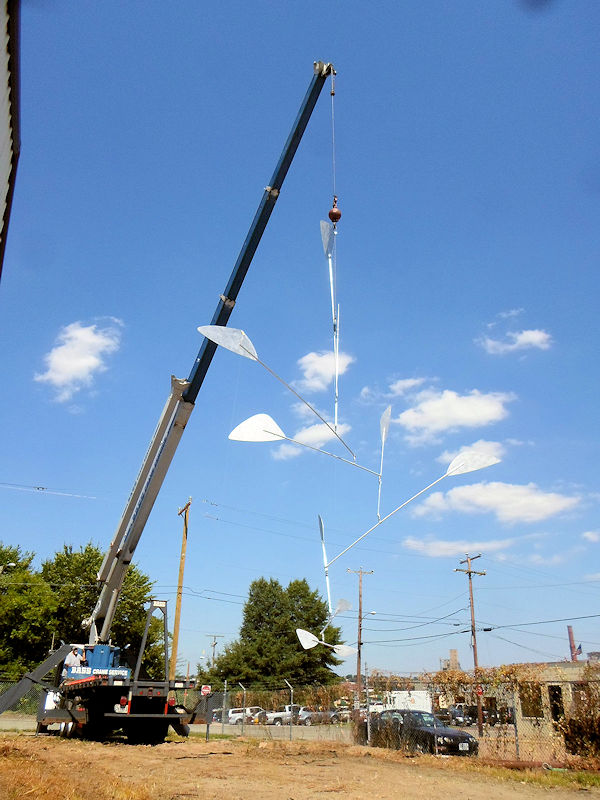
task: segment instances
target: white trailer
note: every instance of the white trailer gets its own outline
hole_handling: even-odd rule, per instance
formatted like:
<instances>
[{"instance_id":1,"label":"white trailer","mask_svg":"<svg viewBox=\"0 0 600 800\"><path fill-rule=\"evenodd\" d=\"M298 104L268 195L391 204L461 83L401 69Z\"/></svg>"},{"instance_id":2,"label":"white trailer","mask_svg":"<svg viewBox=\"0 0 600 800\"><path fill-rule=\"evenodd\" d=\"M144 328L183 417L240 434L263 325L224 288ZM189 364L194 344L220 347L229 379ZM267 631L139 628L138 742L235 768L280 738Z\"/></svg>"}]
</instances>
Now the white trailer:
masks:
<instances>
[{"instance_id":1,"label":"white trailer","mask_svg":"<svg viewBox=\"0 0 600 800\"><path fill-rule=\"evenodd\" d=\"M387 708L405 710L432 712L432 697L430 692L425 690L414 690L412 691L402 690L386 692L384 701Z\"/></svg>"}]
</instances>

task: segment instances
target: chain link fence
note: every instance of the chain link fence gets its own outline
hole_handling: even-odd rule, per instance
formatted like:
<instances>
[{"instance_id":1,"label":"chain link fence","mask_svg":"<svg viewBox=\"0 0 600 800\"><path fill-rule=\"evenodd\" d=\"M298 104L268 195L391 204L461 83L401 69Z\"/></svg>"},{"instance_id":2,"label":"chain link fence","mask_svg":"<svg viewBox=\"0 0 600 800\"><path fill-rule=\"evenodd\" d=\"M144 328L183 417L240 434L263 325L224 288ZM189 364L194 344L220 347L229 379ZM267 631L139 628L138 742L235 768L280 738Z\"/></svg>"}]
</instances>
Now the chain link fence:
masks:
<instances>
[{"instance_id":1,"label":"chain link fence","mask_svg":"<svg viewBox=\"0 0 600 800\"><path fill-rule=\"evenodd\" d=\"M33 685L22 698L14 703L5 713L7 715L17 715L32 716L37 714L40 697L44 693L40 685ZM0 695L14 686L16 682L10 681L0 681Z\"/></svg>"},{"instance_id":2,"label":"chain link fence","mask_svg":"<svg viewBox=\"0 0 600 800\"><path fill-rule=\"evenodd\" d=\"M310 739L354 742L360 744L444 755L476 756L485 761L510 765L514 762L562 765L600 759L600 681L596 680L555 682L526 681L486 686L480 694L476 685L441 692L439 684L421 682L411 691L368 691L369 705L355 709L355 696L350 685L296 687L274 690L259 688L229 688L203 696L199 689L176 690L176 702L197 712L196 722L207 727L191 729L209 735L243 735L268 739ZM42 692L41 686L34 686L1 717L35 717ZM0 680L0 694L14 683Z\"/></svg>"}]
</instances>

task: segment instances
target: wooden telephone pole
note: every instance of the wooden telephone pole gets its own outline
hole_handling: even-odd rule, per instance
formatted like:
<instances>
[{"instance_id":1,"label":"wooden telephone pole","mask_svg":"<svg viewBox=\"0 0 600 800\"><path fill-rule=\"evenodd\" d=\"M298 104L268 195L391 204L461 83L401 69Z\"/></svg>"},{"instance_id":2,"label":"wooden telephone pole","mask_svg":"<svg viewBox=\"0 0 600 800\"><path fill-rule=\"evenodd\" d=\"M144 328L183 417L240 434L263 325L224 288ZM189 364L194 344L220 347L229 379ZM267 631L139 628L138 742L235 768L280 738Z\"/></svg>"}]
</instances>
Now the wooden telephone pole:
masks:
<instances>
[{"instance_id":1,"label":"wooden telephone pole","mask_svg":"<svg viewBox=\"0 0 600 800\"><path fill-rule=\"evenodd\" d=\"M180 561L174 625L169 672L169 680L174 680L176 675L176 667L181 609L184 571L187 543L188 532L189 510L192 501L191 497L184 507L177 512L180 517L183 513L184 521L182 543Z\"/></svg>"},{"instance_id":2,"label":"wooden telephone pole","mask_svg":"<svg viewBox=\"0 0 600 800\"><path fill-rule=\"evenodd\" d=\"M471 557L466 553L466 559L459 563L468 565L466 569L455 568L455 572L462 572L468 575L470 604L471 620L471 635L473 651L475 678L477 678L478 664L478 658L474 606L472 579L472 575L475 574L482 576L486 575L486 571L474 571L471 566L473 560L480 558L482 554L481 553L476 556ZM483 734L483 711L481 694L479 690L479 686L477 686L476 691L478 719L478 732L480 736Z\"/></svg>"},{"instance_id":3,"label":"wooden telephone pole","mask_svg":"<svg viewBox=\"0 0 600 800\"><path fill-rule=\"evenodd\" d=\"M211 667L214 666L215 658L215 652L217 644L217 639L220 638L224 638L224 635L212 634L209 635L212 636L211 648L212 646L212 654Z\"/></svg>"},{"instance_id":4,"label":"wooden telephone pole","mask_svg":"<svg viewBox=\"0 0 600 800\"><path fill-rule=\"evenodd\" d=\"M358 570L347 569L347 573L353 573L359 575L359 594L358 617L358 629L357 652L357 696L359 707L362 687L361 664L362 629L362 579L363 575L368 575L373 574L373 570L369 571L363 571L362 567Z\"/></svg>"}]
</instances>

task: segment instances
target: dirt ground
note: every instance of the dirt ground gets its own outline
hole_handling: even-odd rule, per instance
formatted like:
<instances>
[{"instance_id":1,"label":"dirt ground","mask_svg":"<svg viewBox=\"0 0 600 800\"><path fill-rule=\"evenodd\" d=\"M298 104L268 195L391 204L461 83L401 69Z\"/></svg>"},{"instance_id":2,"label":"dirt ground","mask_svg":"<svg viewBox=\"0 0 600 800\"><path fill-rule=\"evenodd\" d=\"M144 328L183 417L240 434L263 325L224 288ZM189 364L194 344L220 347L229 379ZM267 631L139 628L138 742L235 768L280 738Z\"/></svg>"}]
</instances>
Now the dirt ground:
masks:
<instances>
[{"instance_id":1,"label":"dirt ground","mask_svg":"<svg viewBox=\"0 0 600 800\"><path fill-rule=\"evenodd\" d=\"M437 800L458 796L466 800L537 800L550 793L555 799L573 798L576 788L548 788L525 784L521 780L474 771L465 758L436 760L433 756L407 757L397 752L320 742L271 742L241 739L204 741L193 740L170 742L154 747L111 743L107 744L28 735L0 735L0 796L3 800L59 798L63 800L184 800L189 797L204 800L246 800L250 798L275 798L279 800L310 800L338 795L346 800L415 798ZM600 789L590 788L586 793L600 799Z\"/></svg>"}]
</instances>

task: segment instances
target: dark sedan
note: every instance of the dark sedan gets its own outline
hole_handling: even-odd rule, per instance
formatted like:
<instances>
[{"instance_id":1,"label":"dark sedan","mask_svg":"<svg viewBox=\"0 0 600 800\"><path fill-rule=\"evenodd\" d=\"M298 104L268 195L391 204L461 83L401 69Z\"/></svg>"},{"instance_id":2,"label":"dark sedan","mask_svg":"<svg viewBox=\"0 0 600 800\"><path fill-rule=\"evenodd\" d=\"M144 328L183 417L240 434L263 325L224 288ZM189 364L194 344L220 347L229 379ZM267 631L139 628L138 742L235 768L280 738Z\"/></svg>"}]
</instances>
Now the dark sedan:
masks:
<instances>
[{"instance_id":1,"label":"dark sedan","mask_svg":"<svg viewBox=\"0 0 600 800\"><path fill-rule=\"evenodd\" d=\"M372 740L374 744L436 754L475 755L478 751L478 742L472 735L464 731L448 727L431 713L417 711L385 710L371 720Z\"/></svg>"}]
</instances>

